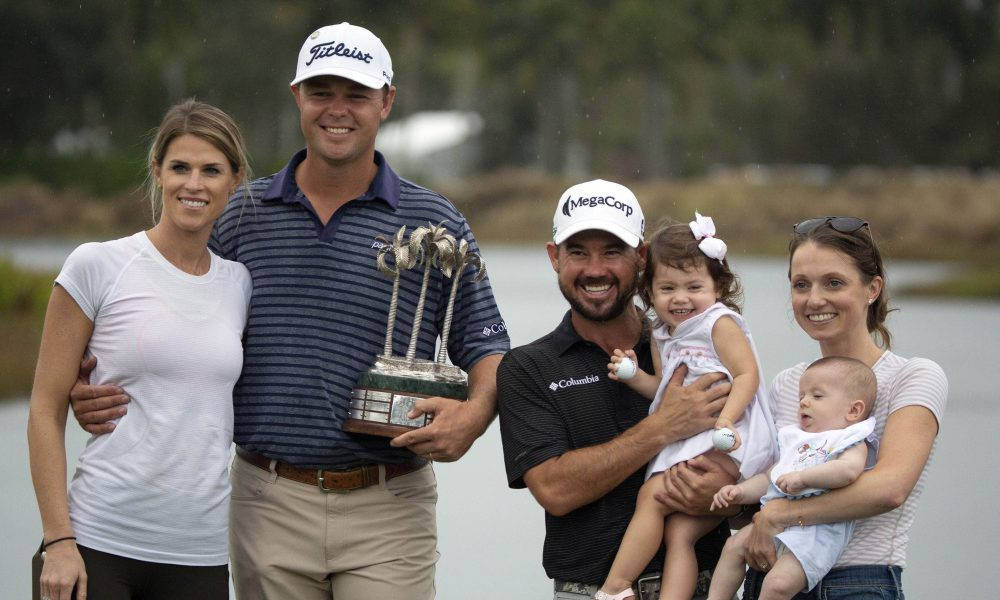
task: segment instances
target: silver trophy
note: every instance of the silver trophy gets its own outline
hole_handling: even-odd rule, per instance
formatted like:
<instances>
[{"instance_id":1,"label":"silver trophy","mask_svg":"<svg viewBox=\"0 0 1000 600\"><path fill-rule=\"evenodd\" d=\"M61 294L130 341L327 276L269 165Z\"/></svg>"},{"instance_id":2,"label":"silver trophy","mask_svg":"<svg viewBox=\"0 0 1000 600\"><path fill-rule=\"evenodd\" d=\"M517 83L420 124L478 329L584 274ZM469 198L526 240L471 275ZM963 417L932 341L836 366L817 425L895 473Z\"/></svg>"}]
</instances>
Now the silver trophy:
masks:
<instances>
[{"instance_id":1,"label":"silver trophy","mask_svg":"<svg viewBox=\"0 0 1000 600\"><path fill-rule=\"evenodd\" d=\"M377 256L377 267L380 272L394 279L387 320L387 329L383 354L378 356L373 367L361 376L352 392L349 417L343 425L344 431L393 437L430 423L431 416L425 414L412 419L407 417L418 399L428 397L442 397L460 400L467 400L467 375L459 368L446 362L447 348L457 290L463 273L470 266L476 270L474 281L481 281L487 272L480 255L470 252L467 240L456 240L442 224L415 228L407 239L405 226L400 228L391 241L379 235L383 245ZM440 347L436 360L415 359L417 341L431 272L435 267L452 280L441 336ZM407 352L405 356L392 356L392 341L396 317L400 276L403 271L423 267L423 278Z\"/></svg>"}]
</instances>

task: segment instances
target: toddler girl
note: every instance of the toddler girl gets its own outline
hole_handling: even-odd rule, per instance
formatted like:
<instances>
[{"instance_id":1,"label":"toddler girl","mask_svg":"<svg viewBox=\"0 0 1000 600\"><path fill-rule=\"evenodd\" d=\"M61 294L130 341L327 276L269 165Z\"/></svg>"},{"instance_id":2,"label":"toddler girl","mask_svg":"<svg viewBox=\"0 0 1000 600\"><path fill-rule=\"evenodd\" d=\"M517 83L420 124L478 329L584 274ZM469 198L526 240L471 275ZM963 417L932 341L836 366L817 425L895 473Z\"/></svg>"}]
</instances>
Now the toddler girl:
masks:
<instances>
[{"instance_id":1,"label":"toddler girl","mask_svg":"<svg viewBox=\"0 0 1000 600\"><path fill-rule=\"evenodd\" d=\"M685 385L702 375L720 371L730 376L732 389L715 425L716 430L726 428L736 433L731 447L724 452L713 448L712 429L665 447L647 468L647 481L640 490L635 513L628 527L609 574L595 599L618 600L634 596L631 586L665 540L666 550L660 599L691 599L698 575L694 543L720 523L720 517L671 513L653 497L663 484L658 475L675 464L708 453L728 471L734 481L754 475L774 463L776 433L768 406L753 342L739 310L740 287L725 258L726 244L716 238L713 220L695 213L695 220L687 225L671 222L658 228L649 241L646 267L640 289L641 299L656 313L652 338L655 375L639 371L627 379L616 375L623 358L637 359L632 351L615 350L609 369L611 378L618 379L654 401L649 410L655 411L671 374L682 362L689 367Z\"/></svg>"}]
</instances>

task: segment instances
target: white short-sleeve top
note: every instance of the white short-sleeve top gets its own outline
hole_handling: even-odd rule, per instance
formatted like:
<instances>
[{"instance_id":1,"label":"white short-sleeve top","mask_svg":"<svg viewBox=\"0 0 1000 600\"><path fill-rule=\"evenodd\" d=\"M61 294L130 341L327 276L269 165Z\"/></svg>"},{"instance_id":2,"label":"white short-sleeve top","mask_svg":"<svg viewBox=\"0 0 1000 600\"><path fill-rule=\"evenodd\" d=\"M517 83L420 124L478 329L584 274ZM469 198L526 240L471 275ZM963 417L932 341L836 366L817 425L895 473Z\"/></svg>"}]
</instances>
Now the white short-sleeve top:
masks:
<instances>
[{"instance_id":1,"label":"white short-sleeve top","mask_svg":"<svg viewBox=\"0 0 1000 600\"><path fill-rule=\"evenodd\" d=\"M229 483L227 473L233 427L232 389L242 370L242 338L251 291L251 279L245 266L212 255L208 272L198 277L179 270L159 253L143 231L123 239L79 246L67 259L55 282L66 290L95 326L87 351L98 359L90 382L120 385L131 399L126 415L118 420L112 433L91 438L82 452L69 489L70 516L79 544L93 549L138 560L185 565L220 565L228 562L227 535Z\"/></svg>"}]
</instances>

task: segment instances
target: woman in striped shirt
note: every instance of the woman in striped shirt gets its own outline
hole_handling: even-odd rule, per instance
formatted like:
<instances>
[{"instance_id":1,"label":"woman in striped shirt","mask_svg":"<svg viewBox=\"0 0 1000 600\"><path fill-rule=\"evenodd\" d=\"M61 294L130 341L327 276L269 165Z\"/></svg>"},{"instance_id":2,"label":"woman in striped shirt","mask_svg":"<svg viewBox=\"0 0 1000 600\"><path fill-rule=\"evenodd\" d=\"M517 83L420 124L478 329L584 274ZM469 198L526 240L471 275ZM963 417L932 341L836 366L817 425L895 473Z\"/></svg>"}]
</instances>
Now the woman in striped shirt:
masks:
<instances>
[{"instance_id":1,"label":"woman in striped shirt","mask_svg":"<svg viewBox=\"0 0 1000 600\"><path fill-rule=\"evenodd\" d=\"M750 567L745 585L744 599L757 599L764 574L776 560L774 536L790 526L856 520L854 535L832 570L809 594L799 594L796 598L852 599L903 598L901 578L911 528L947 398L947 379L937 363L923 358L904 358L889 351L891 336L884 322L889 310L882 259L866 221L851 217L821 217L796 224L790 246L789 273L793 313L799 326L818 343L822 356L849 356L870 365L877 378L877 397L873 413L880 444L876 465L850 485L818 496L797 500L779 499L768 503L754 518L754 531L748 543L747 560ZM776 375L771 390L772 411L778 427L797 422L799 379L808 363L801 363Z\"/></svg>"}]
</instances>

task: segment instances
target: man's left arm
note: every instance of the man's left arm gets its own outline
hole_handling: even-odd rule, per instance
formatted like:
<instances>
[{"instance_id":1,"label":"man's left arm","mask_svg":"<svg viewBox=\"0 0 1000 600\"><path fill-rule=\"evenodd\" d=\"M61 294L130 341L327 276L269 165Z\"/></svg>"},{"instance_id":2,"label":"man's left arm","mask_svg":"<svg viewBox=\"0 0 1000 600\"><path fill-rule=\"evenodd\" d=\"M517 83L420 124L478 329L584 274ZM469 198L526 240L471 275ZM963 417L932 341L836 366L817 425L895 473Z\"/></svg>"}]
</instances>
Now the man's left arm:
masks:
<instances>
[{"instance_id":1,"label":"man's left arm","mask_svg":"<svg viewBox=\"0 0 1000 600\"><path fill-rule=\"evenodd\" d=\"M503 354L490 354L477 361L469 371L469 389L468 398L465 402L439 397L420 399L409 416L413 418L425 413L433 414L433 420L428 425L403 434L393 439L390 444L395 447L406 447L415 453L440 462L448 462L457 460L466 453L476 439L483 434L496 415L496 371Z\"/></svg>"}]
</instances>

